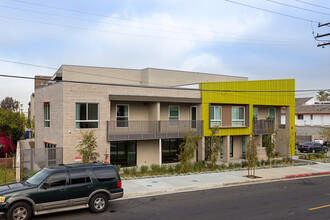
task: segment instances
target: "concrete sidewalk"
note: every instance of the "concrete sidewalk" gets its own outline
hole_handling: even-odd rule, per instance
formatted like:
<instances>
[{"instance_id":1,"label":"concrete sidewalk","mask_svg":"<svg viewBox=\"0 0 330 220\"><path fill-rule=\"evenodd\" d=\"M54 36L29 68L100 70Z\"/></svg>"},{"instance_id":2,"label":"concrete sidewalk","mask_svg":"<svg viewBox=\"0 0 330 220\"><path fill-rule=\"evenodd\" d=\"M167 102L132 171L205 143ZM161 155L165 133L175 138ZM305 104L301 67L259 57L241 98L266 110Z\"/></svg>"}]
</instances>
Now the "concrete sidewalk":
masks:
<instances>
[{"instance_id":1,"label":"concrete sidewalk","mask_svg":"<svg viewBox=\"0 0 330 220\"><path fill-rule=\"evenodd\" d=\"M206 189L217 188L232 185L257 182L262 182L271 181L289 178L300 177L306 175L330 174L330 163L318 163L314 165L297 166L276 168L256 169L256 176L261 177L256 179L252 179L245 177L247 174L247 170L241 171L233 171L213 173L186 175L152 178L128 180L124 180L122 181L124 192L124 198L131 198L150 195L154 195L188 191Z\"/></svg>"}]
</instances>

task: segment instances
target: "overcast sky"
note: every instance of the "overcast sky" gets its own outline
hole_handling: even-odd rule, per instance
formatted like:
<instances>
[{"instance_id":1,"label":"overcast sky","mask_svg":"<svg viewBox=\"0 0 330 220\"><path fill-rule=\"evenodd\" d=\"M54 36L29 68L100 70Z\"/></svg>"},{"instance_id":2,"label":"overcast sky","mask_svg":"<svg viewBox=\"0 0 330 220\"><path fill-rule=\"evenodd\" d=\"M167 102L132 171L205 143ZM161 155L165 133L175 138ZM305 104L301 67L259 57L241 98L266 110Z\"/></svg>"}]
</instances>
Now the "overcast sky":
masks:
<instances>
[{"instance_id":1,"label":"overcast sky","mask_svg":"<svg viewBox=\"0 0 330 220\"><path fill-rule=\"evenodd\" d=\"M55 0L1 0L0 9L0 74L25 76L44 75L53 75L62 64L142 69L149 67L242 76L246 76L251 80L296 78L296 89L330 89L330 46L323 48L317 47L318 42L314 40L312 32L323 34L330 32L330 27L318 28L317 22L325 23L330 22L330 0L272 0L231 0L263 9L259 10L223 0L162 0ZM33 89L33 80L16 79L0 77L0 100L9 95L24 104L25 112ZM16 64L4 61L10 61L49 67L45 68ZM312 93L299 93L298 97L315 95ZM270 13L270 11L287 15L287 16ZM307 10L294 8L299 7Z\"/></svg>"}]
</instances>

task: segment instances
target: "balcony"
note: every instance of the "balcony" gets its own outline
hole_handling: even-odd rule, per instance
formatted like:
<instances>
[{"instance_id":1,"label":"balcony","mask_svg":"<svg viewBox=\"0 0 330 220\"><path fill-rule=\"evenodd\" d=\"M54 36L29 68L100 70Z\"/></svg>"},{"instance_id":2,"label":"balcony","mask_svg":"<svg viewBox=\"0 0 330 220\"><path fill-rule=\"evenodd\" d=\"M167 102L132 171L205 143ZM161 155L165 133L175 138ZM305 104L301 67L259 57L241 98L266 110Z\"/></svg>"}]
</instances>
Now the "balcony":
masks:
<instances>
[{"instance_id":1,"label":"balcony","mask_svg":"<svg viewBox=\"0 0 330 220\"><path fill-rule=\"evenodd\" d=\"M272 128L274 128L275 122L274 120L253 120L253 134L258 135L265 134L269 133L269 129Z\"/></svg>"},{"instance_id":2,"label":"balcony","mask_svg":"<svg viewBox=\"0 0 330 220\"><path fill-rule=\"evenodd\" d=\"M187 121L181 120L176 121L171 121L107 121L107 141L113 141L136 140L164 139L169 138L183 138L185 133L189 130L195 130L198 134L202 136L203 122L202 120L190 121L192 120Z\"/></svg>"}]
</instances>

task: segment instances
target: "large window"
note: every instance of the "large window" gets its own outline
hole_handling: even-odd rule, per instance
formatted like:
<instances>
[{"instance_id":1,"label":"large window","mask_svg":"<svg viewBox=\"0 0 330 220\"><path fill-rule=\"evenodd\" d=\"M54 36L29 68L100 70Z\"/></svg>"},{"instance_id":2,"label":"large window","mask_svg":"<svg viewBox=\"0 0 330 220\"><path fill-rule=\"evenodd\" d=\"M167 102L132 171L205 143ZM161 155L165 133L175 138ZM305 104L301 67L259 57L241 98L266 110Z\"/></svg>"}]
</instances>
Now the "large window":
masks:
<instances>
[{"instance_id":1,"label":"large window","mask_svg":"<svg viewBox=\"0 0 330 220\"><path fill-rule=\"evenodd\" d=\"M269 119L275 119L275 108L269 108L268 111L268 115Z\"/></svg>"},{"instance_id":2,"label":"large window","mask_svg":"<svg viewBox=\"0 0 330 220\"><path fill-rule=\"evenodd\" d=\"M258 118L258 107L253 107L253 120L257 120Z\"/></svg>"},{"instance_id":3,"label":"large window","mask_svg":"<svg viewBox=\"0 0 330 220\"><path fill-rule=\"evenodd\" d=\"M298 120L303 120L304 119L304 115L297 115Z\"/></svg>"},{"instance_id":4,"label":"large window","mask_svg":"<svg viewBox=\"0 0 330 220\"><path fill-rule=\"evenodd\" d=\"M50 104L48 103L44 103L44 127L50 127Z\"/></svg>"},{"instance_id":5,"label":"large window","mask_svg":"<svg viewBox=\"0 0 330 220\"><path fill-rule=\"evenodd\" d=\"M50 185L50 187L52 187L65 186L67 181L67 173L65 172L59 172L61 173L56 173L49 177L47 181Z\"/></svg>"},{"instance_id":6,"label":"large window","mask_svg":"<svg viewBox=\"0 0 330 220\"><path fill-rule=\"evenodd\" d=\"M117 127L128 127L128 123L129 117L128 119L129 113L129 107L126 103L125 105L116 105L116 121Z\"/></svg>"},{"instance_id":7,"label":"large window","mask_svg":"<svg viewBox=\"0 0 330 220\"><path fill-rule=\"evenodd\" d=\"M221 106L211 106L210 109L210 127L219 126L221 126Z\"/></svg>"},{"instance_id":8,"label":"large window","mask_svg":"<svg viewBox=\"0 0 330 220\"><path fill-rule=\"evenodd\" d=\"M169 108L169 125L172 126L178 126L179 114L179 106L175 105L170 105Z\"/></svg>"},{"instance_id":9,"label":"large window","mask_svg":"<svg viewBox=\"0 0 330 220\"><path fill-rule=\"evenodd\" d=\"M110 160L111 164L115 164L120 165L123 167L132 166L136 166L136 160L137 142L135 141L113 141L115 142L111 142L110 151Z\"/></svg>"},{"instance_id":10,"label":"large window","mask_svg":"<svg viewBox=\"0 0 330 220\"><path fill-rule=\"evenodd\" d=\"M244 126L245 124L245 116L244 118L245 112L245 108L243 107L238 107L234 106L233 108L232 106L232 126Z\"/></svg>"},{"instance_id":11,"label":"large window","mask_svg":"<svg viewBox=\"0 0 330 220\"><path fill-rule=\"evenodd\" d=\"M95 103L76 103L76 128L80 129L93 128L98 128L99 118L99 104Z\"/></svg>"},{"instance_id":12,"label":"large window","mask_svg":"<svg viewBox=\"0 0 330 220\"><path fill-rule=\"evenodd\" d=\"M183 139L162 139L162 163L174 163L178 162L179 146L182 143Z\"/></svg>"}]
</instances>

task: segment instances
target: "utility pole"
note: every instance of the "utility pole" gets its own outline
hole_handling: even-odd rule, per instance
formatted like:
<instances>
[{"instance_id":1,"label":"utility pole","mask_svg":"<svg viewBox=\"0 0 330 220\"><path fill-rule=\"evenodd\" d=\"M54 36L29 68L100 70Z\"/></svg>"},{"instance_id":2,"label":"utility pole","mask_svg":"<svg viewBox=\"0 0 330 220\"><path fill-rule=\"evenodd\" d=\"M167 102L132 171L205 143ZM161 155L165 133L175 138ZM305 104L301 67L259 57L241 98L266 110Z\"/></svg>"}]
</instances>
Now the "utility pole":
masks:
<instances>
[{"instance_id":1,"label":"utility pole","mask_svg":"<svg viewBox=\"0 0 330 220\"><path fill-rule=\"evenodd\" d=\"M321 47L324 48L325 46L329 46L330 44L330 40L321 40L325 43L321 43L317 45L317 47ZM324 38L322 37L330 36L330 33L325 33L327 34L317 34L314 38L316 39L314 40L319 40L319 38ZM327 26L330 27L330 22L322 24L319 23L318 25L319 29L321 27Z\"/></svg>"}]
</instances>

